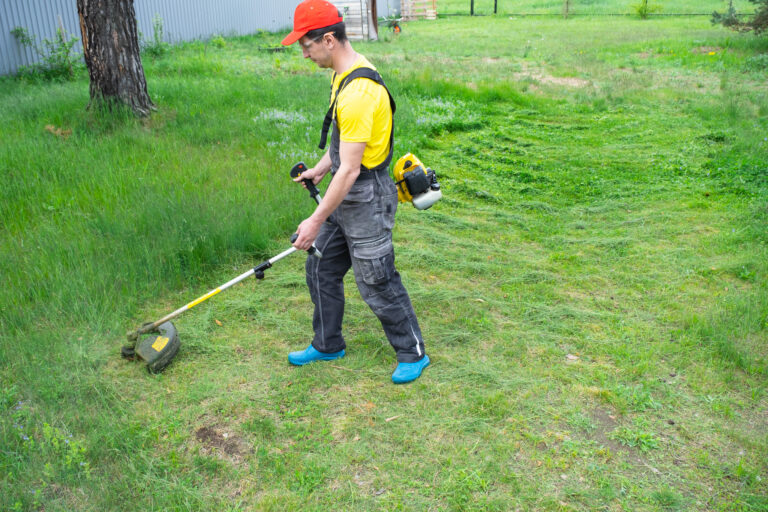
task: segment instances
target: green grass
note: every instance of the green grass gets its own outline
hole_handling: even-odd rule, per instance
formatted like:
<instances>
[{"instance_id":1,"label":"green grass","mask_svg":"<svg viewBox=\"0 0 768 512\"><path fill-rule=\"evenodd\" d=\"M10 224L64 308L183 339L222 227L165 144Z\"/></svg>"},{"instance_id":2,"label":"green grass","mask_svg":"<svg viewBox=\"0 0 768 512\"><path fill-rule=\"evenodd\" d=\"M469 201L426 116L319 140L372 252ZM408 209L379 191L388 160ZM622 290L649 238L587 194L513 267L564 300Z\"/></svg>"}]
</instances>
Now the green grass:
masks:
<instances>
[{"instance_id":1,"label":"green grass","mask_svg":"<svg viewBox=\"0 0 768 512\"><path fill-rule=\"evenodd\" d=\"M399 269L413 299L433 364L415 384L397 387L388 380L396 362L377 322L348 280L347 357L331 364L291 368L285 353L305 346L311 331L311 308L299 256L281 260L263 281L247 281L178 319L183 350L165 373L154 377L118 356L125 331L189 301L286 247L288 234L312 208L306 193L286 179L293 162L313 161L329 78L294 50L276 54L257 50L280 40L274 33L227 40L224 47L194 43L176 47L164 58L144 57L150 93L160 109L148 122L87 112L87 77L65 84L0 81L2 193L0 327L0 509L7 510L736 510L766 511L768 371L768 199L768 96L757 57L768 53L768 40L712 27L706 18L619 19L588 18L453 18L406 24L398 37L354 46L379 66L398 102L396 154L413 151L439 174L446 198L425 213L403 204L395 231ZM46 132L47 124L73 132L66 138Z\"/></svg>"}]
</instances>

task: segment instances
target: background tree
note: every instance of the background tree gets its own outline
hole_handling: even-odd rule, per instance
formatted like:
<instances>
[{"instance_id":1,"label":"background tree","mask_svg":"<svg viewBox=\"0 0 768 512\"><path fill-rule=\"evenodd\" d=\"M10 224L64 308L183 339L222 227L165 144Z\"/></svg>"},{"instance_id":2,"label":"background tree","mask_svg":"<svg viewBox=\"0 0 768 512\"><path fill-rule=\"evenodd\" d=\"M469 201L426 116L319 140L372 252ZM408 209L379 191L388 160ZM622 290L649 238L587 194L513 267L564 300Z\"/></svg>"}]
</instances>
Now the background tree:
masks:
<instances>
[{"instance_id":1,"label":"background tree","mask_svg":"<svg viewBox=\"0 0 768 512\"><path fill-rule=\"evenodd\" d=\"M82 35L84 58L90 77L90 100L89 108L93 106L110 109L120 104L128 106L136 115L146 116L155 108L148 94L146 81L141 61L136 19L133 0L77 0L77 5Z\"/></svg>"},{"instance_id":2,"label":"background tree","mask_svg":"<svg viewBox=\"0 0 768 512\"><path fill-rule=\"evenodd\" d=\"M727 11L722 14L716 11L713 12L712 19L712 24L722 24L723 26L730 27L738 28L741 24L736 10L733 5L733 0L729 0L729 6Z\"/></svg>"},{"instance_id":3,"label":"background tree","mask_svg":"<svg viewBox=\"0 0 768 512\"><path fill-rule=\"evenodd\" d=\"M751 28L758 34L768 30L768 0L749 0L758 5L754 16L750 23Z\"/></svg>"},{"instance_id":4,"label":"background tree","mask_svg":"<svg viewBox=\"0 0 768 512\"><path fill-rule=\"evenodd\" d=\"M729 3L729 8L725 13L713 12L712 21L713 24L721 24L735 30L744 31L748 31L753 30L756 34L760 34L768 29L768 0L749 0L758 6L752 19L746 22L741 22L731 0Z\"/></svg>"}]
</instances>

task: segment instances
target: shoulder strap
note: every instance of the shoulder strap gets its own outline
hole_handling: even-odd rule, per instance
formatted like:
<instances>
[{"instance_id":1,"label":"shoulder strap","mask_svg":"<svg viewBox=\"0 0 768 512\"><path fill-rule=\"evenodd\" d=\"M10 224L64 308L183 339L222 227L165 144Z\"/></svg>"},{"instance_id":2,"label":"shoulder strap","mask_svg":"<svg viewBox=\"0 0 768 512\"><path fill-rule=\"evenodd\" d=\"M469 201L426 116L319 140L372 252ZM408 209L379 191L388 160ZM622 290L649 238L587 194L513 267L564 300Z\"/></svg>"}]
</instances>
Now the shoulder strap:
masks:
<instances>
[{"instance_id":1,"label":"shoulder strap","mask_svg":"<svg viewBox=\"0 0 768 512\"><path fill-rule=\"evenodd\" d=\"M332 101L324 119L319 146L320 149L325 149L327 142L328 133L331 125L338 98L341 92L348 83L357 78L366 78L375 82L384 87L388 95L393 116L396 109L395 102L379 73L374 69L366 67L362 67L354 70L344 77L338 87L335 97L333 97L333 83L337 74L334 73L331 83L331 97ZM392 149L394 123L393 121L390 137L390 149Z\"/></svg>"}]
</instances>

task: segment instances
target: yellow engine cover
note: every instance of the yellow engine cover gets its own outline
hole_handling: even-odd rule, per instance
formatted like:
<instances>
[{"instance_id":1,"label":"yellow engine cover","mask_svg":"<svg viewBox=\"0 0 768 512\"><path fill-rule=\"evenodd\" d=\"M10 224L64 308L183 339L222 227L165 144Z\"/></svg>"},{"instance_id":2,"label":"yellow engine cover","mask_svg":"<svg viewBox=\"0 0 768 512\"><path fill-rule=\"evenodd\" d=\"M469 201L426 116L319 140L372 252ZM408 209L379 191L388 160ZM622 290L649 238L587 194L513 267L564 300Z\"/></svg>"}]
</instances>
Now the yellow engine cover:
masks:
<instances>
[{"instance_id":1,"label":"yellow engine cover","mask_svg":"<svg viewBox=\"0 0 768 512\"><path fill-rule=\"evenodd\" d=\"M399 202L411 202L413 198L408 189L403 181L403 175L407 172L414 170L420 167L426 176L426 168L418 158L411 153L408 153L400 158L395 165L393 170L394 180L397 186Z\"/></svg>"}]
</instances>

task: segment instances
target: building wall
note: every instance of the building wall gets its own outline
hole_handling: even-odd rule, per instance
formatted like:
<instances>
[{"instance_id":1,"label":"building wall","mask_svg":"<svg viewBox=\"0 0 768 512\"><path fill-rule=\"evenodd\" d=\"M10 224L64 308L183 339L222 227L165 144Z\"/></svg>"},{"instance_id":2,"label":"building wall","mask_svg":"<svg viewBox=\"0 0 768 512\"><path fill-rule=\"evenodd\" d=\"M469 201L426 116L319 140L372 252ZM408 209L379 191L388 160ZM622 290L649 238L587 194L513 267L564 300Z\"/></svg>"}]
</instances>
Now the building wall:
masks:
<instances>
[{"instance_id":1,"label":"building wall","mask_svg":"<svg viewBox=\"0 0 768 512\"><path fill-rule=\"evenodd\" d=\"M138 29L145 39L151 39L153 32L153 20L158 14L163 20L164 40L171 43L200 39L206 39L215 34L227 36L251 34L259 30L276 31L286 30L292 26L294 9L301 0L135 0L134 4L138 23ZM60 23L68 33L77 38L81 37L77 12L76 0L0 0L0 75L14 73L21 65L30 65L38 60L33 51L20 45L10 31L19 25L40 40L44 38L53 39ZM387 16L396 3L399 11L399 0L377 0L378 16ZM82 47L78 41L77 51L82 53Z\"/></svg>"}]
</instances>

